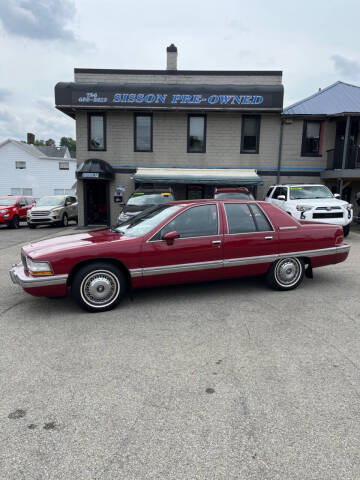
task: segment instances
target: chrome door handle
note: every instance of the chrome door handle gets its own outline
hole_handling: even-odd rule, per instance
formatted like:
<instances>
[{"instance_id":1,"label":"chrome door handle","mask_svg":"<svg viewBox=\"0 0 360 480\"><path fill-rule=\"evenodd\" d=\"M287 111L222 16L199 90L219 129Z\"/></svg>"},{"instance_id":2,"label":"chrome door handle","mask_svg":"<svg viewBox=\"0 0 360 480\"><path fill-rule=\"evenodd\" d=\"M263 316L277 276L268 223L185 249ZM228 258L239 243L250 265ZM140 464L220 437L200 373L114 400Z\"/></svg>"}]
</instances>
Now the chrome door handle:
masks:
<instances>
[{"instance_id":1,"label":"chrome door handle","mask_svg":"<svg viewBox=\"0 0 360 480\"><path fill-rule=\"evenodd\" d=\"M265 238L264 236L265 240L272 240L273 238L273 236L265 236Z\"/></svg>"},{"instance_id":2,"label":"chrome door handle","mask_svg":"<svg viewBox=\"0 0 360 480\"><path fill-rule=\"evenodd\" d=\"M221 240L216 240L212 241L212 244L215 245L221 245Z\"/></svg>"}]
</instances>

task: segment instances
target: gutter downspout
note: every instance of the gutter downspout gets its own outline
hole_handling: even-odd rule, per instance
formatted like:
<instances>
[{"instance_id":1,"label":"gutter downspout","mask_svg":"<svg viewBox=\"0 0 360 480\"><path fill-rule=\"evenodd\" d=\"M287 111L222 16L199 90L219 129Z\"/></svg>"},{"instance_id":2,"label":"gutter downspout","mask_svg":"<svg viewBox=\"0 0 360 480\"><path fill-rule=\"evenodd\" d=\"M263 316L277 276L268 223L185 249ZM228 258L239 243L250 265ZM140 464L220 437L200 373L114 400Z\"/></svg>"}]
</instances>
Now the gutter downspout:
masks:
<instances>
[{"instance_id":1,"label":"gutter downspout","mask_svg":"<svg viewBox=\"0 0 360 480\"><path fill-rule=\"evenodd\" d=\"M344 170L346 166L346 160L347 156L349 139L350 127L350 123L351 117L347 116L345 133L344 144L343 154L342 161L342 170ZM342 197L343 185L343 178L339 178L339 192Z\"/></svg>"},{"instance_id":2,"label":"gutter downspout","mask_svg":"<svg viewBox=\"0 0 360 480\"><path fill-rule=\"evenodd\" d=\"M282 151L283 139L283 135L284 119L281 119L280 131L279 146L278 158L277 173L277 179L276 183L279 184L280 182L280 174L282 158Z\"/></svg>"}]
</instances>

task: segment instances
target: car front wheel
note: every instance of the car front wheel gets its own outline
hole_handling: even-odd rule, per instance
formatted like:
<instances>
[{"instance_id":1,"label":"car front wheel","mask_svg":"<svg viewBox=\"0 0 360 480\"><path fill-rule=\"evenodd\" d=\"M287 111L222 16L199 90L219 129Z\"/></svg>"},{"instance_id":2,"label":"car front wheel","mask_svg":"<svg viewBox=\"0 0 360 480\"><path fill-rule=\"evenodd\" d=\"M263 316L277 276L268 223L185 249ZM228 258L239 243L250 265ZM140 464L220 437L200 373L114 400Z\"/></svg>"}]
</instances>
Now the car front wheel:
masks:
<instances>
[{"instance_id":1,"label":"car front wheel","mask_svg":"<svg viewBox=\"0 0 360 480\"><path fill-rule=\"evenodd\" d=\"M20 227L20 223L19 218L17 215L15 215L9 225L10 228L17 229Z\"/></svg>"},{"instance_id":2,"label":"car front wheel","mask_svg":"<svg viewBox=\"0 0 360 480\"><path fill-rule=\"evenodd\" d=\"M279 290L291 290L297 287L301 282L303 280L305 269L304 263L302 259L294 257L289 257L285 258L282 258L272 264L268 271L266 278L269 285L273 288Z\"/></svg>"},{"instance_id":3,"label":"car front wheel","mask_svg":"<svg viewBox=\"0 0 360 480\"><path fill-rule=\"evenodd\" d=\"M63 227L67 227L68 225L68 218L66 214L64 214L62 218L61 225Z\"/></svg>"},{"instance_id":4,"label":"car front wheel","mask_svg":"<svg viewBox=\"0 0 360 480\"><path fill-rule=\"evenodd\" d=\"M72 283L71 288L72 296L79 305L85 310L92 312L100 312L113 309L123 298L126 292L127 283L125 276L121 270L112 264L102 263L94 263L82 267L76 274Z\"/></svg>"}]
</instances>

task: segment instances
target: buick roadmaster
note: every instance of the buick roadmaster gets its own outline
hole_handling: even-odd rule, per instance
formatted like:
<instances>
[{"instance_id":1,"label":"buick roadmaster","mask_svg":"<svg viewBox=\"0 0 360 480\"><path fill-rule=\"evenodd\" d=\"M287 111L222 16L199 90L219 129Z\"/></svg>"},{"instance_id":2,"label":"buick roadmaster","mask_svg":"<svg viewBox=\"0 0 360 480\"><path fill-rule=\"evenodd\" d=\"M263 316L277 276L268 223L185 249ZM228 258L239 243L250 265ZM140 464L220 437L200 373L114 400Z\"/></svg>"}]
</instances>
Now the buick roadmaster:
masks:
<instances>
[{"instance_id":1,"label":"buick roadmaster","mask_svg":"<svg viewBox=\"0 0 360 480\"><path fill-rule=\"evenodd\" d=\"M41 241L24 246L21 251L21 263L12 267L10 274L12 281L32 295L52 297L69 295L85 310L97 312L113 309L130 289L163 285L213 280L254 275L264 275L269 285L278 290L292 290L302 282L304 276L311 277L313 268L342 262L347 258L350 246L344 243L344 234L341 226L319 223L301 222L270 203L247 200L213 200L203 200L170 202L152 207L113 228L90 231Z\"/></svg>"}]
</instances>

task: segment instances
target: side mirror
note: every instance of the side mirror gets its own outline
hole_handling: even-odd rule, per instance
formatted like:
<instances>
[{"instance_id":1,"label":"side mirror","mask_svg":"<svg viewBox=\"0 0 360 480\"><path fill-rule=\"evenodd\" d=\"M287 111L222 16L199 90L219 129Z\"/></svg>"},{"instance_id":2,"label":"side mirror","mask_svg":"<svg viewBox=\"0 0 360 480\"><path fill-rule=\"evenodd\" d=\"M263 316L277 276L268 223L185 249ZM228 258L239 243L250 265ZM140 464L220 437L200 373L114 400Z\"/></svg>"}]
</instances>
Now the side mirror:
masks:
<instances>
[{"instance_id":1,"label":"side mirror","mask_svg":"<svg viewBox=\"0 0 360 480\"><path fill-rule=\"evenodd\" d=\"M334 196L334 198L339 199L341 199L341 195L337 193L335 193Z\"/></svg>"},{"instance_id":2,"label":"side mirror","mask_svg":"<svg viewBox=\"0 0 360 480\"><path fill-rule=\"evenodd\" d=\"M165 242L169 245L172 245L176 239L180 237L179 233L175 231L171 231L166 233L162 236L162 240L167 241Z\"/></svg>"},{"instance_id":3,"label":"side mirror","mask_svg":"<svg viewBox=\"0 0 360 480\"><path fill-rule=\"evenodd\" d=\"M278 195L277 198L277 200L283 201L287 200L286 199L285 195Z\"/></svg>"}]
</instances>

